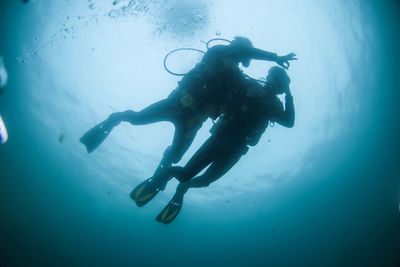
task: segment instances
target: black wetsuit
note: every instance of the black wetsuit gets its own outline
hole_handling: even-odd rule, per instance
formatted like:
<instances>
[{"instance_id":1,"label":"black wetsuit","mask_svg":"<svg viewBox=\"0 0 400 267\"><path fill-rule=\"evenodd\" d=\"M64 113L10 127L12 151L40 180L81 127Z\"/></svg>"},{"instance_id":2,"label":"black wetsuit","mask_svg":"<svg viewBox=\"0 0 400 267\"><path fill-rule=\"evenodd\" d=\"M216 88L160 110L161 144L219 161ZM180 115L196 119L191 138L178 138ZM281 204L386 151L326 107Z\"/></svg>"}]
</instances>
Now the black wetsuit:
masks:
<instances>
[{"instance_id":1,"label":"black wetsuit","mask_svg":"<svg viewBox=\"0 0 400 267\"><path fill-rule=\"evenodd\" d=\"M212 136L207 140L189 161L185 167L170 167L170 174L182 182L189 181L191 182L181 184L177 191L178 195L184 193L190 187L203 187L208 185L219 178L232 168L238 161L248 150L248 146L254 146L259 142L260 138L268 126L269 122L276 122L286 127L292 127L294 123L294 109L293 100L291 95L286 95L285 100L286 106L284 110L282 103L276 95L272 94L268 88L260 89L260 85L255 84L249 81L249 86L246 91L239 91L234 100L227 105L226 110L217 123L212 132ZM203 175L193 178L196 174L209 165L210 165Z\"/></svg>"},{"instance_id":2,"label":"black wetsuit","mask_svg":"<svg viewBox=\"0 0 400 267\"><path fill-rule=\"evenodd\" d=\"M169 167L173 163L177 163L181 158L193 141L197 132L208 117L217 118L220 113L220 106L225 102L229 92L234 91L239 85L242 78L242 73L238 66L239 60L246 59L275 60L277 56L275 54L251 47L246 48L229 45L218 45L209 49L199 64L182 78L177 88L165 99L151 105L139 112L129 111L124 111L122 120L129 122L134 125L141 125L164 121L169 121L173 123L175 127L175 131L172 145L168 147L159 166L155 172L154 177L161 176L165 177L165 172L161 173L163 167Z\"/></svg>"}]
</instances>

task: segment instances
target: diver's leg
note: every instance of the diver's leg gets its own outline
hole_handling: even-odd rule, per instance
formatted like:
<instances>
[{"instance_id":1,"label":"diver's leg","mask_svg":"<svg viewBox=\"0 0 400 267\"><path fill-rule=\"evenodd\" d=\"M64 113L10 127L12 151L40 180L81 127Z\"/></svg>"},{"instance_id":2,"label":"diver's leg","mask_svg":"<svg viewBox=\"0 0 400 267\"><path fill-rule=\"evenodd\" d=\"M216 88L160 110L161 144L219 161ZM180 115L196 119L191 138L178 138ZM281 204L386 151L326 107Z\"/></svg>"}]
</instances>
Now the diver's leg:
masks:
<instances>
[{"instance_id":1,"label":"diver's leg","mask_svg":"<svg viewBox=\"0 0 400 267\"><path fill-rule=\"evenodd\" d=\"M175 131L172 145L168 147L165 151L162 159L159 165L153 175L153 179L159 182L159 187L162 191L165 188L166 184L170 179L171 175L169 169L173 163L179 162L183 155L191 145L196 135L198 128L194 128L190 130L185 129L187 128L182 127L177 123L175 126Z\"/></svg>"},{"instance_id":2,"label":"diver's leg","mask_svg":"<svg viewBox=\"0 0 400 267\"><path fill-rule=\"evenodd\" d=\"M188 164L184 168L176 167L168 168L167 171L175 176L181 176L189 179L192 177L205 167L210 164L213 152L217 150L215 145L212 145L209 138L206 142L195 154L190 160ZM167 205L156 218L156 220L162 223L167 224L171 223L175 219L179 213L182 207L184 194L186 193L189 187L185 186L189 183L181 183L179 184L173 197ZM206 156L211 153L210 157Z\"/></svg>"},{"instance_id":3,"label":"diver's leg","mask_svg":"<svg viewBox=\"0 0 400 267\"><path fill-rule=\"evenodd\" d=\"M219 158L213 162L207 170L202 175L198 176L187 182L181 183L178 186L177 190L177 194L184 194L189 188L193 188L206 187L220 178L232 168L239 160L242 157L243 153L233 153L222 158Z\"/></svg>"},{"instance_id":4,"label":"diver's leg","mask_svg":"<svg viewBox=\"0 0 400 267\"><path fill-rule=\"evenodd\" d=\"M183 167L176 166L169 168L170 175L177 178L181 182L187 181L193 178L197 174L211 163L216 159L218 147L216 142L211 138L209 138L196 152L191 158L185 166Z\"/></svg>"},{"instance_id":5,"label":"diver's leg","mask_svg":"<svg viewBox=\"0 0 400 267\"><path fill-rule=\"evenodd\" d=\"M153 123L163 121L173 121L174 115L176 112L174 103L168 98L157 102L138 112L135 112L130 110L123 112L117 112L112 114L105 120L88 131L85 135L80 138L80 142L86 146L88 152L90 153L96 149L106 138L115 126L117 126L121 121L125 121L129 122L134 125L141 125Z\"/></svg>"},{"instance_id":6,"label":"diver's leg","mask_svg":"<svg viewBox=\"0 0 400 267\"><path fill-rule=\"evenodd\" d=\"M163 164L168 165L179 162L192 143L200 127L201 126L190 129L188 129L176 122L175 127L175 131L172 144L165 150L164 155L162 162Z\"/></svg>"},{"instance_id":7,"label":"diver's leg","mask_svg":"<svg viewBox=\"0 0 400 267\"><path fill-rule=\"evenodd\" d=\"M183 154L191 144L197 131L197 130L189 132L184 130L184 128L180 127L178 123L175 123L175 131L174 140L172 146L165 152L162 160L152 177L149 178L135 187L135 189L131 192L130 197L135 201L138 206L142 206L149 202L153 198L157 195L160 190L163 190L170 179L170 175L169 168L173 162L179 161Z\"/></svg>"},{"instance_id":8,"label":"diver's leg","mask_svg":"<svg viewBox=\"0 0 400 267\"><path fill-rule=\"evenodd\" d=\"M177 216L182 208L184 195L191 187L195 188L207 186L222 176L228 171L236 164L243 154L241 153L232 153L226 157L216 161L210 166L204 174L193 179L188 182L182 183L179 184L173 197L167 205L161 212L157 217L156 220L162 223L167 224L171 223Z\"/></svg>"},{"instance_id":9,"label":"diver's leg","mask_svg":"<svg viewBox=\"0 0 400 267\"><path fill-rule=\"evenodd\" d=\"M150 105L142 110L137 112L130 110L123 112L117 112L110 115L109 119L115 121L116 124L122 121L128 122L134 125L144 125L164 121L172 121L173 113L175 112L174 105L168 97L167 99L162 100Z\"/></svg>"},{"instance_id":10,"label":"diver's leg","mask_svg":"<svg viewBox=\"0 0 400 267\"><path fill-rule=\"evenodd\" d=\"M137 186L130 194L131 198L135 201L138 206L142 206L149 202L160 190L164 190L166 185L170 179L171 176L169 170L172 163L179 161L182 156L192 142L199 127L191 131L185 131L185 128L178 126L180 125L178 122L177 117L175 117L175 131L174 140L172 146L165 151L163 158L152 177L149 178Z\"/></svg>"}]
</instances>

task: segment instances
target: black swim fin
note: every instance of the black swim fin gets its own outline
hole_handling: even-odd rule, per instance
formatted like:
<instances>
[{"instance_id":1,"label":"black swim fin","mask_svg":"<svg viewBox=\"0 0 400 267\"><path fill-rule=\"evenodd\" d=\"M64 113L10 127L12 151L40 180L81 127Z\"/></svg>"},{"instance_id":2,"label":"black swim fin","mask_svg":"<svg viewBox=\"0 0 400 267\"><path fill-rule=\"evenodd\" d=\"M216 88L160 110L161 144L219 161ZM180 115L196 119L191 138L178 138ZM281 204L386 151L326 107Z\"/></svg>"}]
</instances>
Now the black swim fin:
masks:
<instances>
[{"instance_id":1,"label":"black swim fin","mask_svg":"<svg viewBox=\"0 0 400 267\"><path fill-rule=\"evenodd\" d=\"M165 224L169 224L170 223L176 218L180 211L182 207L183 201L183 195L179 197L174 196L172 199L156 218L157 221Z\"/></svg>"},{"instance_id":2,"label":"black swim fin","mask_svg":"<svg viewBox=\"0 0 400 267\"><path fill-rule=\"evenodd\" d=\"M152 177L151 177L141 183L130 193L130 197L136 202L136 205L140 207L145 205L146 204L156 196L160 190L160 186L158 182Z\"/></svg>"},{"instance_id":3,"label":"black swim fin","mask_svg":"<svg viewBox=\"0 0 400 267\"><path fill-rule=\"evenodd\" d=\"M109 134L115 125L115 124L116 123L109 119L106 119L106 120L97 125L91 129L85 134L80 138L80 142L85 145L88 153L90 153L94 151L105 139Z\"/></svg>"}]
</instances>

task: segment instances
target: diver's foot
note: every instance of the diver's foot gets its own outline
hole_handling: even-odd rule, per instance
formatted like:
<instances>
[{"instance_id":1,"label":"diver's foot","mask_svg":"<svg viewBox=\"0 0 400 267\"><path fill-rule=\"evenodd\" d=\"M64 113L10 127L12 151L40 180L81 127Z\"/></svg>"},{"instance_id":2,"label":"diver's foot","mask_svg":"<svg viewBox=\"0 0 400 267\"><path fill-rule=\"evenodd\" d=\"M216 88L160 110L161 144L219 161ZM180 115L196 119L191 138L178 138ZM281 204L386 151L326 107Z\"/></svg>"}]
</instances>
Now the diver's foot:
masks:
<instances>
[{"instance_id":1,"label":"diver's foot","mask_svg":"<svg viewBox=\"0 0 400 267\"><path fill-rule=\"evenodd\" d=\"M124 112L115 112L111 114L106 121L112 125L112 127L114 127L120 124L122 120L122 113Z\"/></svg>"},{"instance_id":2,"label":"diver's foot","mask_svg":"<svg viewBox=\"0 0 400 267\"><path fill-rule=\"evenodd\" d=\"M179 183L177 187L176 192L174 197L179 198L177 197L181 197L183 200L183 195L188 191L189 187L189 183L187 182L185 183Z\"/></svg>"},{"instance_id":3,"label":"diver's foot","mask_svg":"<svg viewBox=\"0 0 400 267\"><path fill-rule=\"evenodd\" d=\"M160 177L159 186L160 190L163 191L165 190L166 186L168 183L173 177L172 176L169 176L165 177Z\"/></svg>"}]
</instances>

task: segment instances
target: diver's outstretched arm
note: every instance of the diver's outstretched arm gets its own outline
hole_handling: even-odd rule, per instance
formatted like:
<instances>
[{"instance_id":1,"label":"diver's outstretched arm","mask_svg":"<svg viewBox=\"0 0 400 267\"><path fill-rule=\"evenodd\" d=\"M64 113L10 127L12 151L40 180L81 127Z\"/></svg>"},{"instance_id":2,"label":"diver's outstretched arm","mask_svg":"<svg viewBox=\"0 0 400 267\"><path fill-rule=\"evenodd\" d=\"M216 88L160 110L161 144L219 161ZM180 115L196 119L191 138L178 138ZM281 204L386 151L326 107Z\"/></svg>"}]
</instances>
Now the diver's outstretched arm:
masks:
<instances>
[{"instance_id":1,"label":"diver's outstretched arm","mask_svg":"<svg viewBox=\"0 0 400 267\"><path fill-rule=\"evenodd\" d=\"M251 50L249 51L251 59L264 60L271 61L275 61L280 57L275 53L269 52L261 49L255 48L251 48Z\"/></svg>"},{"instance_id":2,"label":"diver's outstretched arm","mask_svg":"<svg viewBox=\"0 0 400 267\"><path fill-rule=\"evenodd\" d=\"M257 48L252 48L250 52L250 57L253 59L262 60L273 61L275 62L282 67L286 69L288 69L290 65L289 61L296 60L297 60L296 55L295 53L291 53L287 55L283 56L278 56L277 54L259 49Z\"/></svg>"}]
</instances>

